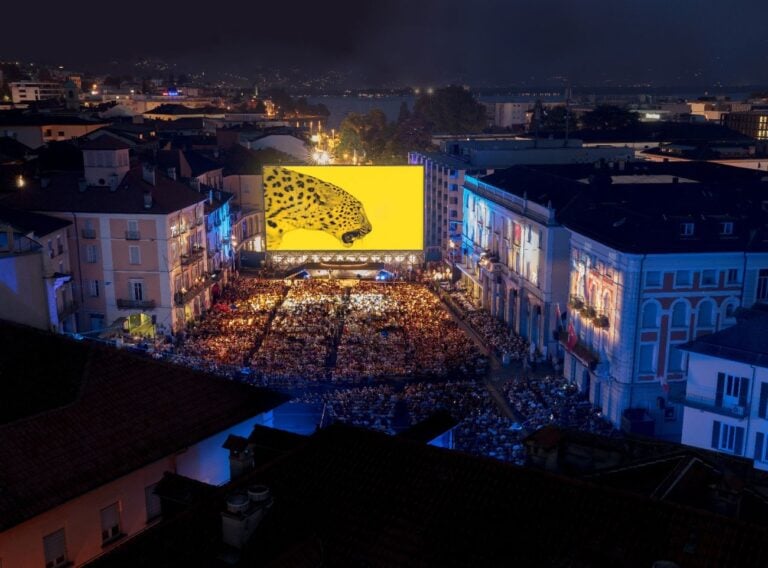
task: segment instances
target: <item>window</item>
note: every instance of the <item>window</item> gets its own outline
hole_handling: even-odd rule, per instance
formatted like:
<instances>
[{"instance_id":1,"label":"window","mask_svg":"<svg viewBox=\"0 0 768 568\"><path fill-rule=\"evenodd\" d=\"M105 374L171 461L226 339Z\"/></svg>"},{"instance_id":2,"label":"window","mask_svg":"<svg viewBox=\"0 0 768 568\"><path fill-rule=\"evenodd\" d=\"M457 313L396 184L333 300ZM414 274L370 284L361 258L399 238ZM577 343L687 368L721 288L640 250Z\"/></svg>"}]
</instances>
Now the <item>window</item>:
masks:
<instances>
[{"instance_id":1,"label":"window","mask_svg":"<svg viewBox=\"0 0 768 568\"><path fill-rule=\"evenodd\" d=\"M768 418L768 383L762 382L760 385L760 389L758 411L758 418Z\"/></svg>"},{"instance_id":2,"label":"window","mask_svg":"<svg viewBox=\"0 0 768 568\"><path fill-rule=\"evenodd\" d=\"M693 236L695 227L694 223L682 223L680 226L680 232L681 236Z\"/></svg>"},{"instance_id":3,"label":"window","mask_svg":"<svg viewBox=\"0 0 768 568\"><path fill-rule=\"evenodd\" d=\"M95 263L98 261L98 257L96 245L86 245L86 263Z\"/></svg>"},{"instance_id":4,"label":"window","mask_svg":"<svg viewBox=\"0 0 768 568\"><path fill-rule=\"evenodd\" d=\"M658 305L654 302L649 302L643 307L642 318L642 328L647 329L656 329L658 326Z\"/></svg>"},{"instance_id":5,"label":"window","mask_svg":"<svg viewBox=\"0 0 768 568\"><path fill-rule=\"evenodd\" d=\"M655 373L655 344L641 344L639 352L639 372L645 374L651 374Z\"/></svg>"},{"instance_id":6,"label":"window","mask_svg":"<svg viewBox=\"0 0 768 568\"><path fill-rule=\"evenodd\" d=\"M52 239L47 241L47 246L49 258L53 258L55 256L54 251Z\"/></svg>"},{"instance_id":7,"label":"window","mask_svg":"<svg viewBox=\"0 0 768 568\"><path fill-rule=\"evenodd\" d=\"M137 301L143 301L143 281L137 280L131 280L129 284L130 290L131 299Z\"/></svg>"},{"instance_id":8,"label":"window","mask_svg":"<svg viewBox=\"0 0 768 568\"><path fill-rule=\"evenodd\" d=\"M726 283L730 285L736 284L740 284L740 275L738 269L728 269L727 274Z\"/></svg>"},{"instance_id":9,"label":"window","mask_svg":"<svg viewBox=\"0 0 768 568\"><path fill-rule=\"evenodd\" d=\"M761 432L757 432L755 438L754 459L757 461L766 461L766 450L768 450L765 443L765 434Z\"/></svg>"},{"instance_id":10,"label":"window","mask_svg":"<svg viewBox=\"0 0 768 568\"><path fill-rule=\"evenodd\" d=\"M7 251L10 249L9 244L9 233L5 231L0 231L0 251Z\"/></svg>"},{"instance_id":11,"label":"window","mask_svg":"<svg viewBox=\"0 0 768 568\"><path fill-rule=\"evenodd\" d=\"M732 302L728 302L725 306L725 319L731 320L735 318L736 304Z\"/></svg>"},{"instance_id":12,"label":"window","mask_svg":"<svg viewBox=\"0 0 768 568\"><path fill-rule=\"evenodd\" d=\"M65 132L63 131L58 131L58 135L59 137L63 137L65 136Z\"/></svg>"},{"instance_id":13,"label":"window","mask_svg":"<svg viewBox=\"0 0 768 568\"><path fill-rule=\"evenodd\" d=\"M685 363L686 361L685 352L679 349L674 345L670 345L670 350L668 366L668 371L672 373L679 373L685 371Z\"/></svg>"},{"instance_id":14,"label":"window","mask_svg":"<svg viewBox=\"0 0 768 568\"><path fill-rule=\"evenodd\" d=\"M660 271L647 271L645 277L645 286L649 288L657 288L662 286L662 280Z\"/></svg>"},{"instance_id":15,"label":"window","mask_svg":"<svg viewBox=\"0 0 768 568\"><path fill-rule=\"evenodd\" d=\"M698 311L698 327L711 327L714 325L713 314L713 303L710 301L703 301L699 304Z\"/></svg>"},{"instance_id":16,"label":"window","mask_svg":"<svg viewBox=\"0 0 768 568\"><path fill-rule=\"evenodd\" d=\"M101 510L101 534L103 543L107 543L115 540L121 536L120 526L119 505L118 503L114 503Z\"/></svg>"},{"instance_id":17,"label":"window","mask_svg":"<svg viewBox=\"0 0 768 568\"><path fill-rule=\"evenodd\" d=\"M141 263L139 246L131 245L133 246L129 246L129 264L137 265Z\"/></svg>"},{"instance_id":18,"label":"window","mask_svg":"<svg viewBox=\"0 0 768 568\"><path fill-rule=\"evenodd\" d=\"M713 269L709 269L701 271L701 286L717 286L717 271Z\"/></svg>"},{"instance_id":19,"label":"window","mask_svg":"<svg viewBox=\"0 0 768 568\"><path fill-rule=\"evenodd\" d=\"M157 518L161 515L161 501L159 496L154 492L158 484L155 483L146 487L145 488L145 496L146 514L147 523Z\"/></svg>"},{"instance_id":20,"label":"window","mask_svg":"<svg viewBox=\"0 0 768 568\"><path fill-rule=\"evenodd\" d=\"M742 407L746 406L750 380L745 377L740 377L720 372L717 377L716 394L715 405L724 408Z\"/></svg>"},{"instance_id":21,"label":"window","mask_svg":"<svg viewBox=\"0 0 768 568\"><path fill-rule=\"evenodd\" d=\"M720 235L732 235L733 233L733 223L731 222L721 222L719 226L720 228Z\"/></svg>"},{"instance_id":22,"label":"window","mask_svg":"<svg viewBox=\"0 0 768 568\"><path fill-rule=\"evenodd\" d=\"M89 281L89 293L90 297L99 297L100 293L100 289L99 280L95 279Z\"/></svg>"},{"instance_id":23,"label":"window","mask_svg":"<svg viewBox=\"0 0 768 568\"><path fill-rule=\"evenodd\" d=\"M137 220L127 220L127 227L126 238L128 239L135 240L140 238L139 225Z\"/></svg>"},{"instance_id":24,"label":"window","mask_svg":"<svg viewBox=\"0 0 768 568\"><path fill-rule=\"evenodd\" d=\"M758 275L756 298L757 301L768 301L768 269L760 269Z\"/></svg>"},{"instance_id":25,"label":"window","mask_svg":"<svg viewBox=\"0 0 768 568\"><path fill-rule=\"evenodd\" d=\"M57 235L56 240L56 250L59 255L63 253L64 249L62 240L61 235Z\"/></svg>"},{"instance_id":26,"label":"window","mask_svg":"<svg viewBox=\"0 0 768 568\"><path fill-rule=\"evenodd\" d=\"M678 301L673 305L672 312L671 323L672 327L678 327L676 328L685 327L688 325L688 312L686 304L684 301Z\"/></svg>"},{"instance_id":27,"label":"window","mask_svg":"<svg viewBox=\"0 0 768 568\"><path fill-rule=\"evenodd\" d=\"M691 285L691 272L686 270L680 270L675 272L675 287L685 287Z\"/></svg>"},{"instance_id":28,"label":"window","mask_svg":"<svg viewBox=\"0 0 768 568\"><path fill-rule=\"evenodd\" d=\"M53 568L65 565L68 561L67 557L65 532L63 528L44 537L43 542L45 561L45 568Z\"/></svg>"},{"instance_id":29,"label":"window","mask_svg":"<svg viewBox=\"0 0 768 568\"><path fill-rule=\"evenodd\" d=\"M718 450L733 453L737 455L743 455L743 450L744 428L731 425L718 421L714 421L712 431L712 448Z\"/></svg>"}]
</instances>

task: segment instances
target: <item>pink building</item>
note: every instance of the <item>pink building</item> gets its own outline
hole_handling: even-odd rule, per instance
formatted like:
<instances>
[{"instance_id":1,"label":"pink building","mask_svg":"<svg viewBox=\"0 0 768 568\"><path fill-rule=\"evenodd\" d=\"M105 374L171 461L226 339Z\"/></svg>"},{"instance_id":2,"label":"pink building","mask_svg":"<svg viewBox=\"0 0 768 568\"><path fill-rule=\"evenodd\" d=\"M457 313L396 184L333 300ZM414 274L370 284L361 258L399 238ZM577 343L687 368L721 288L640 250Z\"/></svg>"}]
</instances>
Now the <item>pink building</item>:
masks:
<instances>
[{"instance_id":1,"label":"pink building","mask_svg":"<svg viewBox=\"0 0 768 568\"><path fill-rule=\"evenodd\" d=\"M0 339L6 350L0 361L0 371L10 378L2 391L15 397L14 406L0 405L0 565L9 568L79 566L150 526L161 517L160 501L153 489L167 471L216 486L229 481L229 453L222 445L229 435L248 436L262 414L285 400L280 395L207 376L184 367L170 365L90 343L79 342L9 324L0 324ZM30 359L28 345L35 345L36 358ZM35 381L37 389L29 389L27 381Z\"/></svg>"},{"instance_id":2,"label":"pink building","mask_svg":"<svg viewBox=\"0 0 768 568\"><path fill-rule=\"evenodd\" d=\"M83 143L84 176L62 174L31 181L24 189L9 197L6 203L12 207L48 213L70 221L69 244L76 300L80 304L78 328L82 331L103 329L124 321L142 333L170 333L182 329L186 322L198 316L210 306L210 289L212 285L206 252L204 195L175 179L160 174L147 164L131 165L128 145L112 137L104 136Z\"/></svg>"}]
</instances>

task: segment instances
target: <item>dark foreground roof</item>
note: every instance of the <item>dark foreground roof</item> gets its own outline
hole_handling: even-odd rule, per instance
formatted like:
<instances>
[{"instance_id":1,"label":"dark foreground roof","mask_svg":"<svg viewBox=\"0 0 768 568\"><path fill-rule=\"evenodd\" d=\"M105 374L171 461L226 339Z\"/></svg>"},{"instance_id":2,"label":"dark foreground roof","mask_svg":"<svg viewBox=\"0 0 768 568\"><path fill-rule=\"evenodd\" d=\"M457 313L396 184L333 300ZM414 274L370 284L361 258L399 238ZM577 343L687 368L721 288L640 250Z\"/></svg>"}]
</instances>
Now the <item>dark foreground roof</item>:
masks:
<instances>
[{"instance_id":1,"label":"dark foreground roof","mask_svg":"<svg viewBox=\"0 0 768 568\"><path fill-rule=\"evenodd\" d=\"M723 517L605 487L428 446L404 439L336 424L314 435L300 449L235 483L239 487L261 482L270 487L275 501L271 511L240 558L239 566L369 566L373 567L480 566L548 566L568 567L651 566L655 560L675 560L681 566L765 566L768 562L768 530ZM94 562L93 566L136 566L151 559L153 566L219 566L221 518L225 498L234 487L219 489L216 499L208 500L136 537Z\"/></svg>"},{"instance_id":2,"label":"dark foreground roof","mask_svg":"<svg viewBox=\"0 0 768 568\"><path fill-rule=\"evenodd\" d=\"M0 532L97 487L191 445L284 402L285 398L275 393L230 382L183 367L159 362L108 347L78 341L0 322L0 425L0 454Z\"/></svg>"},{"instance_id":3,"label":"dark foreground roof","mask_svg":"<svg viewBox=\"0 0 768 568\"><path fill-rule=\"evenodd\" d=\"M685 350L701 354L762 367L768 367L768 313L764 312L753 311L741 316L737 324L718 332L700 337L680 347Z\"/></svg>"}]
</instances>

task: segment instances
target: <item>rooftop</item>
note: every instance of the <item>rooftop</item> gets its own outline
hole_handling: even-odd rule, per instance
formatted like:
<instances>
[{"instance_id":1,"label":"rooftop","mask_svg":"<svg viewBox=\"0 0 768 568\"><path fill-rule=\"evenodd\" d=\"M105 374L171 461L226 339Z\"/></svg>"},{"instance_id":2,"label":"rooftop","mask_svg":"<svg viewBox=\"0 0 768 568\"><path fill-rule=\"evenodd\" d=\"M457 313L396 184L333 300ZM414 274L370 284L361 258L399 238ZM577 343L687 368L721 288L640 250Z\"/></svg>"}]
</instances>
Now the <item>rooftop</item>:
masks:
<instances>
[{"instance_id":1,"label":"rooftop","mask_svg":"<svg viewBox=\"0 0 768 568\"><path fill-rule=\"evenodd\" d=\"M71 222L63 219L33 212L4 207L0 201L0 223L6 223L23 233L33 233L38 236L42 236L50 234L71 224Z\"/></svg>"},{"instance_id":2,"label":"rooftop","mask_svg":"<svg viewBox=\"0 0 768 568\"><path fill-rule=\"evenodd\" d=\"M681 349L700 354L768 368L768 315L768 311L756 310L740 311L737 324L718 332L700 337L695 340L683 345Z\"/></svg>"},{"instance_id":3,"label":"rooftop","mask_svg":"<svg viewBox=\"0 0 768 568\"><path fill-rule=\"evenodd\" d=\"M49 184L45 188L39 179L30 180L23 190L14 192L0 198L0 203L7 206L36 211L92 213L168 214L204 201L205 197L183 183L171 179L157 172L155 186L143 180L142 165L136 165L126 174L116 191L111 192L108 186L100 187L87 187L84 191L80 190L79 181L82 174L74 173L52 175L47 179ZM152 192L152 205L149 209L144 207L144 192Z\"/></svg>"},{"instance_id":4,"label":"rooftop","mask_svg":"<svg viewBox=\"0 0 768 568\"><path fill-rule=\"evenodd\" d=\"M92 566L133 566L142 559L152 558L155 566L176 566L191 562L215 567L220 550L221 512L228 493L255 483L268 485L274 497L274 507L243 552L239 565L290 566L571 566L651 566L655 560L669 559L682 566L763 565L768 561L767 529L720 516L594 484L427 446L413 441L336 424L314 435L294 452L218 491L218 495L143 533L94 562Z\"/></svg>"},{"instance_id":5,"label":"rooftop","mask_svg":"<svg viewBox=\"0 0 768 568\"><path fill-rule=\"evenodd\" d=\"M198 442L231 426L276 406L285 400L282 395L227 381L183 367L159 362L108 347L82 342L6 323L0 323L0 377L0 435L0 532L130 472Z\"/></svg>"}]
</instances>

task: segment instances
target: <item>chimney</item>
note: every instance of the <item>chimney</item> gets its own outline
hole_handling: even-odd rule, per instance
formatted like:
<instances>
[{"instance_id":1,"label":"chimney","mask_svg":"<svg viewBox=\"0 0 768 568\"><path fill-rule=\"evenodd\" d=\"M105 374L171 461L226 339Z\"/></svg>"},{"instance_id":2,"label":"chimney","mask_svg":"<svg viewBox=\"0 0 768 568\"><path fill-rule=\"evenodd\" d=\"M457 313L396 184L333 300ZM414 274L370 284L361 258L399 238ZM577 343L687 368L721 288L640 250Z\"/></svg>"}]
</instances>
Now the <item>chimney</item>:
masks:
<instances>
[{"instance_id":1,"label":"chimney","mask_svg":"<svg viewBox=\"0 0 768 568\"><path fill-rule=\"evenodd\" d=\"M146 164L142 164L142 176L144 181L154 186L156 184L155 171L154 167L150 165Z\"/></svg>"},{"instance_id":2,"label":"chimney","mask_svg":"<svg viewBox=\"0 0 768 568\"><path fill-rule=\"evenodd\" d=\"M222 524L222 539L225 544L241 550L245 547L265 516L272 507L273 501L269 488L262 485L253 485L248 488L247 493L237 492L230 495L226 501L226 510L221 512Z\"/></svg>"},{"instance_id":3,"label":"chimney","mask_svg":"<svg viewBox=\"0 0 768 568\"><path fill-rule=\"evenodd\" d=\"M153 204L152 193L151 191L145 191L143 196L144 208L147 209L151 209Z\"/></svg>"},{"instance_id":4,"label":"chimney","mask_svg":"<svg viewBox=\"0 0 768 568\"><path fill-rule=\"evenodd\" d=\"M119 182L119 179L117 175L113 173L109 177L109 191L112 192L118 191L117 190Z\"/></svg>"},{"instance_id":5,"label":"chimney","mask_svg":"<svg viewBox=\"0 0 768 568\"><path fill-rule=\"evenodd\" d=\"M81 192L85 192L87 188L88 184L87 185L87 180L81 178L81 179L78 180L78 191Z\"/></svg>"},{"instance_id":6,"label":"chimney","mask_svg":"<svg viewBox=\"0 0 768 568\"><path fill-rule=\"evenodd\" d=\"M168 167L167 170L167 175L170 179L175 180L177 179L176 172L176 168L174 167Z\"/></svg>"}]
</instances>

